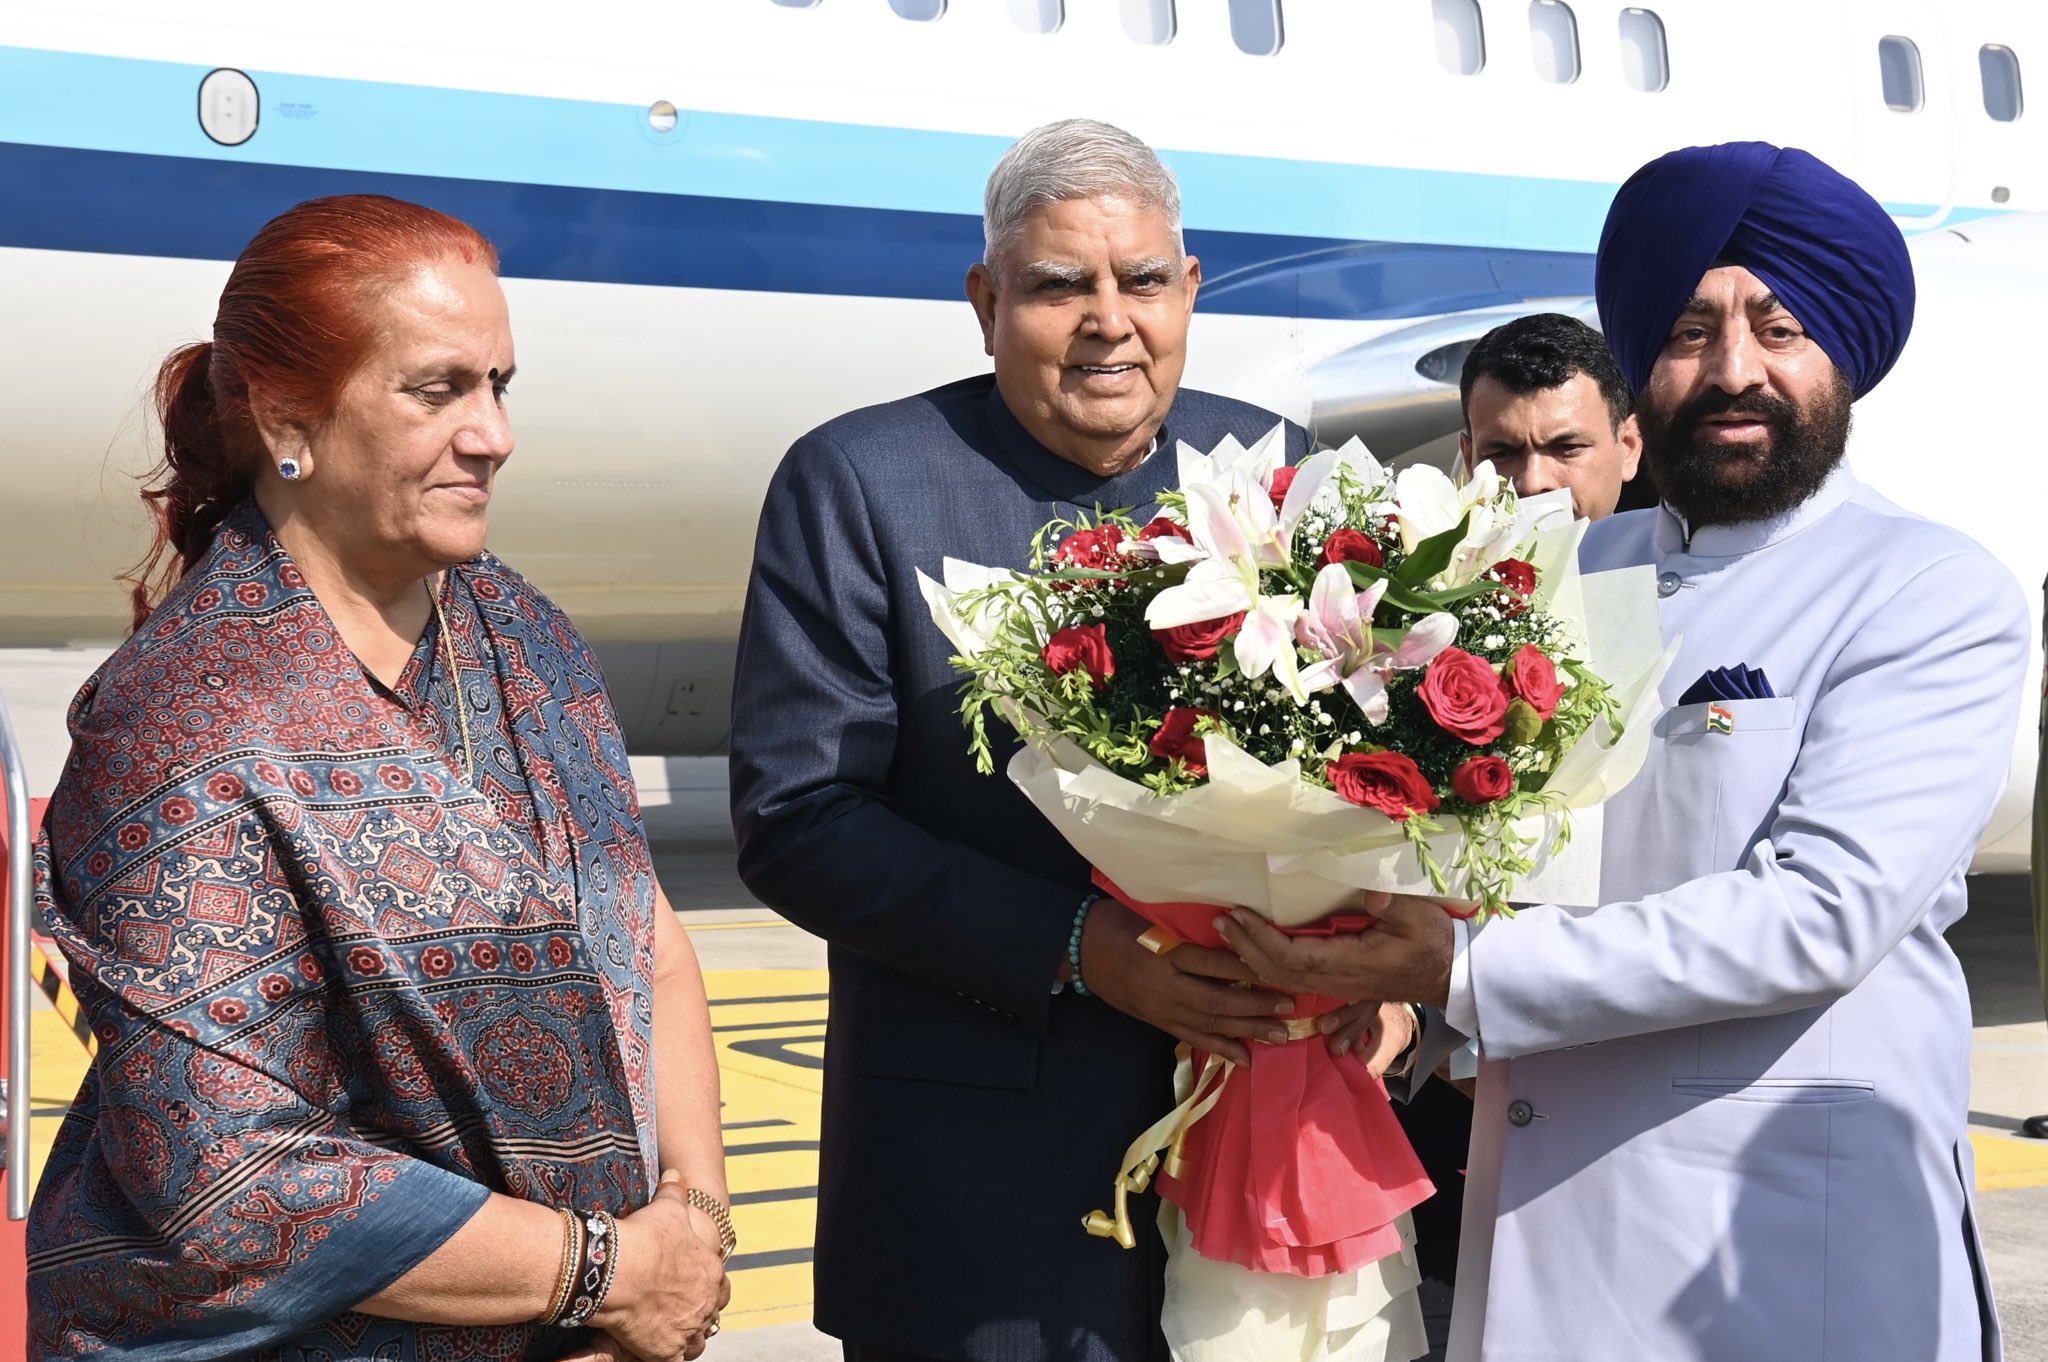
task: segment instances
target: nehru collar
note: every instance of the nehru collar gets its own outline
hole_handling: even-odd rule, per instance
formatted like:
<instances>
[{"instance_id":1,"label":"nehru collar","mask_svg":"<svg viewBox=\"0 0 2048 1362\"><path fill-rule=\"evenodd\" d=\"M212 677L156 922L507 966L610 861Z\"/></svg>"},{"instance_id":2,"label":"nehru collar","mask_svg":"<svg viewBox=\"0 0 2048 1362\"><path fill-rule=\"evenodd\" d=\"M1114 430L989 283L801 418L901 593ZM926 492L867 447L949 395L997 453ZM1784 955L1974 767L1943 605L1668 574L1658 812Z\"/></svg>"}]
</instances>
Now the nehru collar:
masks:
<instances>
[{"instance_id":1,"label":"nehru collar","mask_svg":"<svg viewBox=\"0 0 2048 1362\"><path fill-rule=\"evenodd\" d=\"M1724 524L1711 524L1692 529L1669 504L1659 503L1654 546L1660 559L1676 555L1702 559L1733 559L1784 541L1814 524L1847 501L1861 485L1845 461L1837 466L1813 495L1789 511L1770 519Z\"/></svg>"},{"instance_id":2,"label":"nehru collar","mask_svg":"<svg viewBox=\"0 0 2048 1362\"><path fill-rule=\"evenodd\" d=\"M1171 409L1155 436L1146 457L1125 473L1105 478L1056 454L1031 435L1011 410L998 388L992 382L986 401L987 421L999 447L1016 472L1048 499L1069 502L1084 509L1151 505L1160 493L1177 485L1176 461L1158 459L1159 452L1170 447L1172 418Z\"/></svg>"}]
</instances>

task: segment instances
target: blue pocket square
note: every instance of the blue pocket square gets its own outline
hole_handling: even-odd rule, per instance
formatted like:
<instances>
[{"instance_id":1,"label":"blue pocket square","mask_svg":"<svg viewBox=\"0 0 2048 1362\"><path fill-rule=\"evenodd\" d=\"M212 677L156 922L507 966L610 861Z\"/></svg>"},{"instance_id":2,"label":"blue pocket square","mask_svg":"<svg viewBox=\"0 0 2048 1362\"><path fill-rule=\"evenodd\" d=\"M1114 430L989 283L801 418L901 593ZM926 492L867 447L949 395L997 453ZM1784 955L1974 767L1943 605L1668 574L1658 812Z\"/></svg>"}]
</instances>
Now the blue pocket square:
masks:
<instances>
[{"instance_id":1,"label":"blue pocket square","mask_svg":"<svg viewBox=\"0 0 2048 1362\"><path fill-rule=\"evenodd\" d=\"M1683 705L1721 700L1764 699L1775 695L1763 670L1739 664L1733 668L1715 668L1704 673L1681 694L1678 704Z\"/></svg>"}]
</instances>

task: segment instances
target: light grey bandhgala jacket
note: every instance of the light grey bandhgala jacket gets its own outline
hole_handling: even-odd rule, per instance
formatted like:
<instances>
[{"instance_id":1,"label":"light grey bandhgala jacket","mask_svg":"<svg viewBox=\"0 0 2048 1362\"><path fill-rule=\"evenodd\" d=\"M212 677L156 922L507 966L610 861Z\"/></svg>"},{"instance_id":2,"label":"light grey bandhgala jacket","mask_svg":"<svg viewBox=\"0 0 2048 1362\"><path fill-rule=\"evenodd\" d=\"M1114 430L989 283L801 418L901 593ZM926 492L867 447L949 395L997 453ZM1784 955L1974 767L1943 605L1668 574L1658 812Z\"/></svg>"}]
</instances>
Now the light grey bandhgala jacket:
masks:
<instances>
[{"instance_id":1,"label":"light grey bandhgala jacket","mask_svg":"<svg viewBox=\"0 0 2048 1362\"><path fill-rule=\"evenodd\" d=\"M1778 521L1687 530L1667 508L1593 524L1581 552L1585 569L1654 564L1666 641L1683 638L1644 772L1607 808L1600 909L1535 908L1461 938L1446 1018L1482 1042L1451 1361L1484 1362L1979 1362L2000 1352L1972 1207L1973 1163L1966 1132L1972 1018L1965 979L1942 934L1966 910L1965 870L2006 778L2028 664L2029 618L2009 572L1969 539L1884 501L1842 468L1804 505ZM1776 697L1722 702L1732 732L1710 730L1706 705L1674 702L1706 670L1742 664L1766 671Z\"/></svg>"}]
</instances>

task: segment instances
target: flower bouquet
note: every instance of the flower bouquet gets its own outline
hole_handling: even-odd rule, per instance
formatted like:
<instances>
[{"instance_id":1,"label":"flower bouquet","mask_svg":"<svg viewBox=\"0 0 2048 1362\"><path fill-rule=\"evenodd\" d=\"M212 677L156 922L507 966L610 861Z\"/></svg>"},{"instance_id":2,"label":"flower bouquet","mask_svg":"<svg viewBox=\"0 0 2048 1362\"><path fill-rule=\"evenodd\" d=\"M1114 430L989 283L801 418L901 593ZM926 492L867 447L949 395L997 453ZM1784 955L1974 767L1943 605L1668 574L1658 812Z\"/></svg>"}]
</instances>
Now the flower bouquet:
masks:
<instances>
[{"instance_id":1,"label":"flower bouquet","mask_svg":"<svg viewBox=\"0 0 2048 1362\"><path fill-rule=\"evenodd\" d=\"M1512 912L1509 896L1592 905L1598 888L1598 807L1639 768L1665 659L1648 568L1580 576L1568 493L1522 499L1485 464L1460 487L1433 466L1386 470L1357 441L1288 466L1279 429L1248 448L1230 439L1209 454L1179 446L1180 486L1148 525L1110 511L1045 526L1023 574L946 560L943 583L921 579L934 619L957 648L971 752L992 772L991 712L1024 740L1007 774L1093 866L1099 886L1156 924L1155 941L1222 945L1210 925L1216 905L1245 905L1292 931L1370 928L1329 916L1357 888L1451 896L1472 902L1479 917ZM1431 1192L1375 1080L1357 1059L1331 1060L1308 1019L1340 1000L1298 998L1297 1042L1263 1051L1243 1075L1211 1056L1183 1056L1179 1107L1136 1141L1115 1184L1116 1211L1089 1216L1090 1230L1132 1242L1124 1201L1162 1169L1161 1193L1180 1210L1168 1242L1200 1255L1211 1298L1215 1265L1296 1278L1305 1286L1280 1313L1309 1314L1315 1355L1332 1355L1382 1297L1332 1279L1402 1255L1401 1216ZM1194 1307L1178 1308L1170 1267L1167 1332L1181 1355L1224 1356ZM1236 1312L1233 1348L1272 1311ZM1245 1294L1270 1298L1275 1281L1245 1279Z\"/></svg>"}]
</instances>

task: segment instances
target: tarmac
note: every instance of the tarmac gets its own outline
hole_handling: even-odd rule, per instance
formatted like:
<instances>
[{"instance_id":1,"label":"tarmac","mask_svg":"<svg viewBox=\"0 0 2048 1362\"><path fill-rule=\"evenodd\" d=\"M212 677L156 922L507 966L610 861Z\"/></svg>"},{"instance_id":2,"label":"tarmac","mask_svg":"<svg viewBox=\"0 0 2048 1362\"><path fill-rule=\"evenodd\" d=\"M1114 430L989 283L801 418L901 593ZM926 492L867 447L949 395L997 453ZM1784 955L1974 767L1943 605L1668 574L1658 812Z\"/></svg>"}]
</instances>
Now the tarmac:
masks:
<instances>
[{"instance_id":1,"label":"tarmac","mask_svg":"<svg viewBox=\"0 0 2048 1362\"><path fill-rule=\"evenodd\" d=\"M723 758L634 760L658 875L689 932L709 984L723 1080L728 1163L741 1242L725 1329L706 1356L712 1362L819 1362L840 1357L838 1344L809 1325L810 1237L814 1218L819 1087L826 995L824 944L777 918L748 895L734 868ZM2019 1136L2022 1119L2048 1110L2048 1032L2036 968L2026 881L2008 876L1973 879L1970 913L1949 935L1969 978L1975 1015L1970 1130L1978 1161L1981 1228L2011 1362L2048 1362L2048 1143ZM69 698L104 653L97 649L0 650L0 688L24 745L31 791L44 794L55 783L67 745L61 721ZM35 1020L37 1145L45 1147L87 1061L70 1033L45 1005Z\"/></svg>"}]
</instances>

